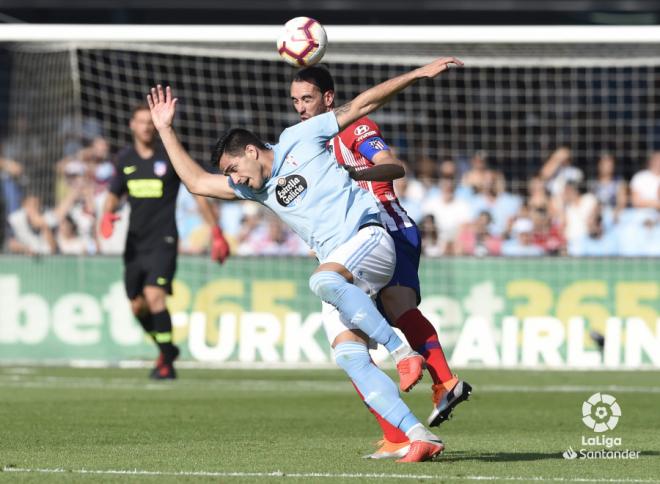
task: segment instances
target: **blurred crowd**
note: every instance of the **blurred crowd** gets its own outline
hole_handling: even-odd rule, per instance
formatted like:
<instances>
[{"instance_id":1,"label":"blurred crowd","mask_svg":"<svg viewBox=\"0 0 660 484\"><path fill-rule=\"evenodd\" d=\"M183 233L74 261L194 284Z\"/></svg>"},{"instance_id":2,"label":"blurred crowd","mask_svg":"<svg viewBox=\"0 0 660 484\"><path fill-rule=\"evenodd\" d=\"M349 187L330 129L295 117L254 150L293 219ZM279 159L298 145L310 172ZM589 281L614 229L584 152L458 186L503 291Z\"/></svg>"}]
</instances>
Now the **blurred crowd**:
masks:
<instances>
[{"instance_id":1,"label":"blurred crowd","mask_svg":"<svg viewBox=\"0 0 660 484\"><path fill-rule=\"evenodd\" d=\"M399 182L399 193L403 194L404 205L420 224L424 240L424 250L427 255L526 256L558 255L585 256L660 256L660 152L654 152L649 157L644 168L635 173L629 183L617 174L617 162L611 154L604 152L596 162L597 173L593 179L586 179L582 170L573 165L571 149L559 146L548 158L537 173L512 191L508 189L504 173L489 166L485 152L477 152L462 171L454 160L444 160L438 165L432 160L423 160L414 179Z\"/></svg>"},{"instance_id":2,"label":"blurred crowd","mask_svg":"<svg viewBox=\"0 0 660 484\"><path fill-rule=\"evenodd\" d=\"M590 179L573 163L571 149L561 146L540 164L537 174L523 181L490 165L486 152L478 152L463 160L420 158L407 166L407 176L395 182L395 190L405 208L421 229L425 256L531 256L554 255L585 256L660 256L660 152L653 152L629 181L621 177L616 158L604 152L596 162L596 175ZM103 137L97 136L55 164L55 187L40 186L27 178L22 162L0 152L0 190L4 220L1 243L4 252L23 254L122 254L130 209L124 204L113 237L107 240L97 237L97 226L114 167L109 144ZM235 255L311 255L305 244L268 210L254 203L237 201L219 203L220 224ZM210 229L204 223L192 196L181 186L176 214L182 254L201 254L209 251ZM53 193L51 206L45 206L44 193Z\"/></svg>"}]
</instances>

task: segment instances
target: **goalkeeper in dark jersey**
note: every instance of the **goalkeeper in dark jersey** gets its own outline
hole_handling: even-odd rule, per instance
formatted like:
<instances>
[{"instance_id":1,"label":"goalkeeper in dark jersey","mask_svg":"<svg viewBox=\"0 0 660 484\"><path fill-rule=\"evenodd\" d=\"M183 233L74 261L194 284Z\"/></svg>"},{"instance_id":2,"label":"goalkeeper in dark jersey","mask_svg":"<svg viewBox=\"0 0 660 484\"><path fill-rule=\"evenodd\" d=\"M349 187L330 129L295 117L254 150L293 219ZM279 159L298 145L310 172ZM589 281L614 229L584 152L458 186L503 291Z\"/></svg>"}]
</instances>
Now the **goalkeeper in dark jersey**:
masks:
<instances>
[{"instance_id":1,"label":"goalkeeper in dark jersey","mask_svg":"<svg viewBox=\"0 0 660 484\"><path fill-rule=\"evenodd\" d=\"M170 162L167 154L161 143L156 138L156 131L152 122L149 107L145 104L134 108L130 122L133 143L125 148L117 155L115 175L110 184L110 191L105 202L100 228L101 235L106 238L111 236L120 198L126 194L131 208L129 227L124 253L124 280L126 291L133 313L161 351L150 377L154 379L173 379L177 376L173 364L180 351L172 342L172 324L170 314L166 306L166 296L172 293L172 282L176 269L178 238L175 214L177 196L181 182ZM229 254L229 247L218 226L215 209L206 198L195 196L203 218L212 228L212 258L222 263Z\"/></svg>"}]
</instances>

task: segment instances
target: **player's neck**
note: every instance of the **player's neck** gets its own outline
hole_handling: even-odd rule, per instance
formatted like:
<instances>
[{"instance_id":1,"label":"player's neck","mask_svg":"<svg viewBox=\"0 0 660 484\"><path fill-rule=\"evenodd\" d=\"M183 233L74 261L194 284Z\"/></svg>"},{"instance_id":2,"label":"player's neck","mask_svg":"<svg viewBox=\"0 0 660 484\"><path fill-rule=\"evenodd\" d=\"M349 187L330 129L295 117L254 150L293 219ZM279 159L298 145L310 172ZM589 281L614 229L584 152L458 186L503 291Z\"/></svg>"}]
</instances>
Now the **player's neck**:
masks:
<instances>
[{"instance_id":1,"label":"player's neck","mask_svg":"<svg viewBox=\"0 0 660 484\"><path fill-rule=\"evenodd\" d=\"M269 149L261 152L261 156L263 156L262 171L262 175L264 180L270 179L272 175L273 164L274 158L274 154L273 150Z\"/></svg>"},{"instance_id":2,"label":"player's neck","mask_svg":"<svg viewBox=\"0 0 660 484\"><path fill-rule=\"evenodd\" d=\"M137 153L141 158L146 159L151 158L154 153L154 143L145 143L135 140L134 143L134 147Z\"/></svg>"}]
</instances>

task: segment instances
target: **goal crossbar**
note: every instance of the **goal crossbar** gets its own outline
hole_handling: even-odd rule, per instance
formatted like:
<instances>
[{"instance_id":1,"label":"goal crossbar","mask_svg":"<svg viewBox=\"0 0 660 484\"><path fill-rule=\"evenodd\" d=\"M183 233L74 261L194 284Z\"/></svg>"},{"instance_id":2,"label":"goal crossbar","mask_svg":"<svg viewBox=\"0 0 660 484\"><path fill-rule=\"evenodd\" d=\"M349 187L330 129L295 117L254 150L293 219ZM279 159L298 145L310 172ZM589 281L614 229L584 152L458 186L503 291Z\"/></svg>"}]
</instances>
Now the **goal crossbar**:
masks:
<instances>
[{"instance_id":1,"label":"goal crossbar","mask_svg":"<svg viewBox=\"0 0 660 484\"><path fill-rule=\"evenodd\" d=\"M656 26L341 26L327 25L328 39L334 43L347 43L352 42L371 43L514 43L660 43L660 27ZM178 42L197 43L230 42L252 43L273 42L281 31L282 26L264 25L93 25L55 24L11 24L0 26L0 42L65 42L69 41L82 42L92 41L115 42Z\"/></svg>"}]
</instances>

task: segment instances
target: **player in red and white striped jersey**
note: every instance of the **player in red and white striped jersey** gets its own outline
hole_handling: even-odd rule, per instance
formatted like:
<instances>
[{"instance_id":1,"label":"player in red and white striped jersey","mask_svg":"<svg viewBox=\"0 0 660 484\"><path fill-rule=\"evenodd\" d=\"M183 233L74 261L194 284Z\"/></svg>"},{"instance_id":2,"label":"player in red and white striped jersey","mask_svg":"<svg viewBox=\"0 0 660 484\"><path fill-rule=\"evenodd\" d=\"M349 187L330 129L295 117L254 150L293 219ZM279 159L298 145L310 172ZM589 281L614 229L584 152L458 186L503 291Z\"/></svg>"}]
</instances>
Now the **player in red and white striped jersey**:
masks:
<instances>
[{"instance_id":1,"label":"player in red and white striped jersey","mask_svg":"<svg viewBox=\"0 0 660 484\"><path fill-rule=\"evenodd\" d=\"M418 272L421 250L421 239L419 229L403 208L395 195L392 181L405 175L403 166L386 144L376 123L367 117L363 117L345 129L332 140L329 146L338 162L350 172L352 178L363 188L370 191L378 201L381 211L381 222L394 240L397 260L394 275L388 285L380 291L377 301L379 309L391 323L402 331L413 348L425 357L428 369L433 381L434 408L428 420L429 426L437 426L448 418L455 406L468 398L471 388L469 384L460 380L450 371L435 329L417 308L421 298ZM295 76L291 84L290 93L293 105L302 121L334 109L334 80L327 69L317 66L301 69ZM408 439L400 430L390 425L371 408L384 433L381 447L373 454L366 457L377 458L399 457L407 452Z\"/></svg>"},{"instance_id":2,"label":"player in red and white striped jersey","mask_svg":"<svg viewBox=\"0 0 660 484\"><path fill-rule=\"evenodd\" d=\"M379 181L371 179L374 173L368 173L369 179L365 177L366 173L360 176L360 172L376 166L376 162L401 166L399 162L392 154L385 142L376 123L367 117L363 117L345 129L331 141L331 148L339 164L349 168L360 187L371 192L378 202L381 212L381 219L386 229L390 232L408 229L415 226L414 222L408 215L399 202L394 192L392 180ZM400 175L404 175L403 170Z\"/></svg>"}]
</instances>

